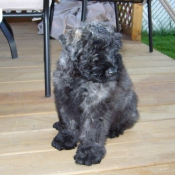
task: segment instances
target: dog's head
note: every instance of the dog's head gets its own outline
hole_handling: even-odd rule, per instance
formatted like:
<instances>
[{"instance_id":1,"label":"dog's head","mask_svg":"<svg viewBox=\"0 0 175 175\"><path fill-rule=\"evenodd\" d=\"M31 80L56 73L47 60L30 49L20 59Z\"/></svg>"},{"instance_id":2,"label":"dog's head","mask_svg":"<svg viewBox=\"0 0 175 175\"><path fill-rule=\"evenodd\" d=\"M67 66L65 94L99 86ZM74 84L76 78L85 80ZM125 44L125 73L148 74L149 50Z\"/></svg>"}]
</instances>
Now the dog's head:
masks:
<instances>
[{"instance_id":1,"label":"dog's head","mask_svg":"<svg viewBox=\"0 0 175 175\"><path fill-rule=\"evenodd\" d=\"M69 61L73 61L73 70L77 73L74 75L80 76L90 81L101 83L104 83L110 81L116 80L123 67L121 55L117 51L122 47L121 36L119 33L114 33L114 28L101 22L92 22L90 23L86 23L78 28L74 29L65 35L60 35L59 39L63 47L69 58Z\"/></svg>"}]
</instances>

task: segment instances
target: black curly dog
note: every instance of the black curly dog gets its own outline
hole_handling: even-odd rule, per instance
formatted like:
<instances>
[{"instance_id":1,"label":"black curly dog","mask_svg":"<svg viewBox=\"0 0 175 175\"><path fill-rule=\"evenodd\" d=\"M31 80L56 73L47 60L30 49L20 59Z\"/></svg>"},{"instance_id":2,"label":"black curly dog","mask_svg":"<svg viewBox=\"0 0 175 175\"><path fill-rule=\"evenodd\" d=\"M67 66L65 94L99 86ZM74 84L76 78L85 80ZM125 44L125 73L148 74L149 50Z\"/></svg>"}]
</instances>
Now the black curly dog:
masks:
<instances>
[{"instance_id":1,"label":"black curly dog","mask_svg":"<svg viewBox=\"0 0 175 175\"><path fill-rule=\"evenodd\" d=\"M137 121L139 116L137 109L137 97L132 88L132 83L122 62L122 57L118 52L122 45L120 34L114 32L113 28L101 22L92 22L90 23L86 23L64 35L60 35L59 39L63 48L60 58L57 63L57 68L54 72L53 78L54 80L54 86L55 102L59 118L59 122L57 122L52 126L60 131L58 133L52 142L52 146L59 150L67 150L75 148L78 143L78 148L75 156L74 157L76 163L91 166L89 165L100 163L106 152L105 147L106 137L113 138L124 133L124 130L131 128Z\"/></svg>"}]
</instances>

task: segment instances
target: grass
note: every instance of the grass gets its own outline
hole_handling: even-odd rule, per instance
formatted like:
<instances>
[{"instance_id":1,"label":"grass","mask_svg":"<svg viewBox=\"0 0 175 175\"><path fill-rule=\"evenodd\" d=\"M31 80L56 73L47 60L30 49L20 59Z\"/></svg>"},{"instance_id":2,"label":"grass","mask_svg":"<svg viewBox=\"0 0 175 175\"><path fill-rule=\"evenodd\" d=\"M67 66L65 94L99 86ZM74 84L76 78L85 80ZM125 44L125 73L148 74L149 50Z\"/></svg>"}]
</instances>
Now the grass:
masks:
<instances>
[{"instance_id":1,"label":"grass","mask_svg":"<svg viewBox=\"0 0 175 175\"><path fill-rule=\"evenodd\" d=\"M155 49L172 58L175 59L175 29L167 30L162 29L159 31L153 31L153 45L154 49ZM141 41L146 44L148 45L149 41L148 39L148 35L147 31L143 31L142 34L142 39Z\"/></svg>"}]
</instances>

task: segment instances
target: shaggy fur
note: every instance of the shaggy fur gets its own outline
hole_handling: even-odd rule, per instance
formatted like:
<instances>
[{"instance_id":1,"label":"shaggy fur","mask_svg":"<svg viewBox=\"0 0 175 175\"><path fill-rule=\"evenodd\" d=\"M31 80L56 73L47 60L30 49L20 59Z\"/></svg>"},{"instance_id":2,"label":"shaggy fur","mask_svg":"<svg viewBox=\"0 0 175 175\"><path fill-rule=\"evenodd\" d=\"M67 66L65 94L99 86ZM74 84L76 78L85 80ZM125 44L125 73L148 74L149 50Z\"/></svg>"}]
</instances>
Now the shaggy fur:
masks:
<instances>
[{"instance_id":1,"label":"shaggy fur","mask_svg":"<svg viewBox=\"0 0 175 175\"><path fill-rule=\"evenodd\" d=\"M57 68L54 72L54 86L55 102L59 118L59 122L57 122L52 126L60 131L58 133L52 142L53 147L59 150L67 150L75 148L79 142L77 151L74 157L76 163L79 164L90 165L99 163L106 153L105 147L106 137L112 138L117 137L125 132L123 131L130 128L138 121L137 101L137 97L132 88L132 83L122 62L122 57L118 52L122 45L121 40L121 34L115 33L113 28L100 22L90 22L92 23L87 23L73 30L65 35L61 35L59 38L63 48L60 58L57 64Z\"/></svg>"}]
</instances>

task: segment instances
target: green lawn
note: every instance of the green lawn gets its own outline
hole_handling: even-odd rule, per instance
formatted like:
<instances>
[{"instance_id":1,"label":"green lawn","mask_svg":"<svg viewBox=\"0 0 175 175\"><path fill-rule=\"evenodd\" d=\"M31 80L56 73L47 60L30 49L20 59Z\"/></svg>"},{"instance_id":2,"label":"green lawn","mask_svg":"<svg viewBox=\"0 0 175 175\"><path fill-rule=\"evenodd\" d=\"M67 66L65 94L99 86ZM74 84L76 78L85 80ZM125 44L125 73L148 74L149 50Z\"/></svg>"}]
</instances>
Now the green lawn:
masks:
<instances>
[{"instance_id":1,"label":"green lawn","mask_svg":"<svg viewBox=\"0 0 175 175\"><path fill-rule=\"evenodd\" d=\"M153 45L154 49L155 49L174 59L175 59L175 30L173 29L174 30L167 31L163 30L159 31L153 31ZM145 31L143 31L142 34L142 39L141 41L146 44L148 45L148 33Z\"/></svg>"}]
</instances>

